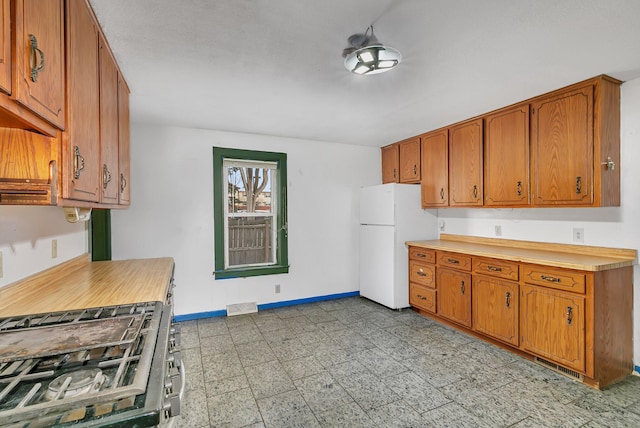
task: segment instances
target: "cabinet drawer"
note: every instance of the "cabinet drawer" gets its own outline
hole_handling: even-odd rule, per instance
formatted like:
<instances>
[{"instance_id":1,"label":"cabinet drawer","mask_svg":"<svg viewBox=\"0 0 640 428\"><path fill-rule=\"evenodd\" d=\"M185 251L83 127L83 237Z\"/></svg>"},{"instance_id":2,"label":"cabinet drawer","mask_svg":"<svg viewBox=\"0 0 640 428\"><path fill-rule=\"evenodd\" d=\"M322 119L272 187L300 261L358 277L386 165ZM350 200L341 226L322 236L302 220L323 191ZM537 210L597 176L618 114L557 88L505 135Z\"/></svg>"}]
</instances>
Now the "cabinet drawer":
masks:
<instances>
[{"instance_id":1,"label":"cabinet drawer","mask_svg":"<svg viewBox=\"0 0 640 428\"><path fill-rule=\"evenodd\" d=\"M430 263L435 263L436 258L435 255L435 250L426 249L418 247L409 247L409 258L419 261Z\"/></svg>"},{"instance_id":2,"label":"cabinet drawer","mask_svg":"<svg viewBox=\"0 0 640 428\"><path fill-rule=\"evenodd\" d=\"M425 287L417 284L411 283L410 286L410 294L409 299L410 305L424 310L432 313L436 313L436 290Z\"/></svg>"},{"instance_id":3,"label":"cabinet drawer","mask_svg":"<svg viewBox=\"0 0 640 428\"><path fill-rule=\"evenodd\" d=\"M437 252L437 265L443 266L450 267L455 269L467 271L471 271L472 263L472 257L465 255L456 253L444 252Z\"/></svg>"},{"instance_id":4,"label":"cabinet drawer","mask_svg":"<svg viewBox=\"0 0 640 428\"><path fill-rule=\"evenodd\" d=\"M483 274L516 281L519 279L519 267L518 263L501 260L484 258L474 258L472 264L474 273Z\"/></svg>"},{"instance_id":5,"label":"cabinet drawer","mask_svg":"<svg viewBox=\"0 0 640 428\"><path fill-rule=\"evenodd\" d=\"M543 266L525 266L523 268L523 273L524 281L527 283L543 286L555 289L570 291L578 293L585 293L585 274L580 272L550 268Z\"/></svg>"},{"instance_id":6,"label":"cabinet drawer","mask_svg":"<svg viewBox=\"0 0 640 428\"><path fill-rule=\"evenodd\" d=\"M418 262L411 260L409 268L410 269L409 276L409 281L425 286L435 288L435 284L434 280L435 276L435 266Z\"/></svg>"}]
</instances>

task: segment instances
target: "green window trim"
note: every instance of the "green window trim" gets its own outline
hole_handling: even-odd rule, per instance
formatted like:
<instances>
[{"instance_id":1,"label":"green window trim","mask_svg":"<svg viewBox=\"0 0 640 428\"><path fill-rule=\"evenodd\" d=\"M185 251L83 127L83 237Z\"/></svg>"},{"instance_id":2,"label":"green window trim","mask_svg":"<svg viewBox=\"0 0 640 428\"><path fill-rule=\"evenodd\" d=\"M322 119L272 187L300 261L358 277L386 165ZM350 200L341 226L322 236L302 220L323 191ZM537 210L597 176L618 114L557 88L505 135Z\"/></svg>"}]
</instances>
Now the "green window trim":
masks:
<instances>
[{"instance_id":1,"label":"green window trim","mask_svg":"<svg viewBox=\"0 0 640 428\"><path fill-rule=\"evenodd\" d=\"M214 176L213 180L214 214L214 275L216 280L221 279L288 273L289 269L288 260L287 185L287 157L286 153L245 150L217 147L213 147L213 168ZM233 267L225 268L225 254L224 205L226 204L224 187L227 183L223 179L223 164L225 159L251 160L255 161L276 162L278 166L277 171L278 176L277 183L278 188L276 238L276 260L274 264L262 266Z\"/></svg>"}]
</instances>

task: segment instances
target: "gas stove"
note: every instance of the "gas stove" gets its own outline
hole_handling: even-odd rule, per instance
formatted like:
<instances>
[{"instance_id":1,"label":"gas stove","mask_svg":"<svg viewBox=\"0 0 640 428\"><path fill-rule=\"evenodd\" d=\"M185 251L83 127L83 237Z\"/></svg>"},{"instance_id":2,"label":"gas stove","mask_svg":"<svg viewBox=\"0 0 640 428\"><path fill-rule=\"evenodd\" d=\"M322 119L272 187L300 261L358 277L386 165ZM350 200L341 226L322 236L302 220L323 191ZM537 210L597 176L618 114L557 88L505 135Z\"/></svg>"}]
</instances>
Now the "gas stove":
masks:
<instances>
[{"instance_id":1,"label":"gas stove","mask_svg":"<svg viewBox=\"0 0 640 428\"><path fill-rule=\"evenodd\" d=\"M179 334L172 325L172 305L160 301L135 304L5 318L0 319L0 428L33 428L57 426L92 427L130 426L147 427L166 423L179 413L185 375L179 353Z\"/></svg>"}]
</instances>

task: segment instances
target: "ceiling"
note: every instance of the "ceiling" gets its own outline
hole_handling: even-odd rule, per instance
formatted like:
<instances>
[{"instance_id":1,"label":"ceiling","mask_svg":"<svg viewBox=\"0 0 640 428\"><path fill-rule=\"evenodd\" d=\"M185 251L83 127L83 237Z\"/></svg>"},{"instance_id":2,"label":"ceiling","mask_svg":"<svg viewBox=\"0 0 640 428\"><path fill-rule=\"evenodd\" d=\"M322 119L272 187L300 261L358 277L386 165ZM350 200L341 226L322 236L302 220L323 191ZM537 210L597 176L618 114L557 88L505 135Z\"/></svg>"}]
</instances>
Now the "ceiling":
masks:
<instances>
[{"instance_id":1,"label":"ceiling","mask_svg":"<svg viewBox=\"0 0 640 428\"><path fill-rule=\"evenodd\" d=\"M208 0L90 0L131 90L131 113L133 122L250 133L362 145L381 146L446 125L601 74L624 80L640 77L640 55L637 47L640 40L640 0ZM344 68L342 54L350 35L364 32L371 23L379 40L401 51L404 61L391 72L367 76L353 75Z\"/></svg>"}]
</instances>

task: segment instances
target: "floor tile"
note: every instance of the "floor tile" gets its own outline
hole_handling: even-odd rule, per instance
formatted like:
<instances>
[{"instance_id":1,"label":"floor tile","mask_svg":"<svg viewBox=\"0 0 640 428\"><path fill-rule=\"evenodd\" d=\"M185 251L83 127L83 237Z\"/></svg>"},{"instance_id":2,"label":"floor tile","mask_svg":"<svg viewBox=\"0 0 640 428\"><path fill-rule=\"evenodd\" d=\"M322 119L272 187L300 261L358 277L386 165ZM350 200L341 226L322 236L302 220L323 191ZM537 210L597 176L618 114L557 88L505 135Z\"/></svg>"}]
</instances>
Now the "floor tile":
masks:
<instances>
[{"instance_id":1,"label":"floor tile","mask_svg":"<svg viewBox=\"0 0 640 428\"><path fill-rule=\"evenodd\" d=\"M268 343L263 340L260 341L240 344L235 346L241 362L244 367L264 363L271 361L276 360L276 357Z\"/></svg>"},{"instance_id":2,"label":"floor tile","mask_svg":"<svg viewBox=\"0 0 640 428\"><path fill-rule=\"evenodd\" d=\"M184 398L181 403L181 407L180 416L176 418L175 427L193 428L194 427L208 427L210 422L207 410L207 398L204 389L186 390Z\"/></svg>"},{"instance_id":3,"label":"floor tile","mask_svg":"<svg viewBox=\"0 0 640 428\"><path fill-rule=\"evenodd\" d=\"M397 401L369 410L367 413L378 427L409 428L429 427L429 423L418 413L405 403L401 401Z\"/></svg>"},{"instance_id":4,"label":"floor tile","mask_svg":"<svg viewBox=\"0 0 640 428\"><path fill-rule=\"evenodd\" d=\"M262 418L256 402L252 394L250 389L243 389L241 390L208 397L208 409L211 426L216 427L241 427L262 422Z\"/></svg>"},{"instance_id":5,"label":"floor tile","mask_svg":"<svg viewBox=\"0 0 640 428\"><path fill-rule=\"evenodd\" d=\"M268 397L257 400L266 428L274 427L309 428L321 426L301 395L298 391L290 391Z\"/></svg>"},{"instance_id":6,"label":"floor tile","mask_svg":"<svg viewBox=\"0 0 640 428\"><path fill-rule=\"evenodd\" d=\"M381 378L369 372L364 373L354 373L351 377L340 379L340 383L345 390L355 401L360 407L367 411L401 399L401 397L393 391L390 387L385 384Z\"/></svg>"},{"instance_id":7,"label":"floor tile","mask_svg":"<svg viewBox=\"0 0 640 428\"><path fill-rule=\"evenodd\" d=\"M373 427L374 423L364 410L362 410L359 406L352 404L340 406L316 414L321 426L328 428L340 427L359 428L366 428Z\"/></svg>"},{"instance_id":8,"label":"floor tile","mask_svg":"<svg viewBox=\"0 0 640 428\"><path fill-rule=\"evenodd\" d=\"M242 375L211 381L206 383L205 388L207 396L219 395L243 389L247 389L250 386L247 378L243 373Z\"/></svg>"},{"instance_id":9,"label":"floor tile","mask_svg":"<svg viewBox=\"0 0 640 428\"><path fill-rule=\"evenodd\" d=\"M452 401L436 388L431 385L413 372L409 371L392 376L385 377L384 383L400 397L407 404L413 408L416 412L421 413L441 406L449 403Z\"/></svg>"},{"instance_id":10,"label":"floor tile","mask_svg":"<svg viewBox=\"0 0 640 428\"><path fill-rule=\"evenodd\" d=\"M335 381L328 372L325 372L299 379L294 382L295 386L314 413L323 412L335 407L347 404L353 403L353 399L345 391L340 384Z\"/></svg>"},{"instance_id":11,"label":"floor tile","mask_svg":"<svg viewBox=\"0 0 640 428\"><path fill-rule=\"evenodd\" d=\"M294 381L305 377L325 372L325 370L321 363L312 355L309 356L282 362L282 366L290 378Z\"/></svg>"},{"instance_id":12,"label":"floor tile","mask_svg":"<svg viewBox=\"0 0 640 428\"><path fill-rule=\"evenodd\" d=\"M282 366L278 361L272 361L266 363L245 367L245 372L254 395L258 399L275 395L296 389L293 383Z\"/></svg>"},{"instance_id":13,"label":"floor tile","mask_svg":"<svg viewBox=\"0 0 640 428\"><path fill-rule=\"evenodd\" d=\"M203 319L198 320L197 328L201 339L204 337L220 335L230 333L224 318L220 317L215 318L211 318Z\"/></svg>"}]
</instances>

